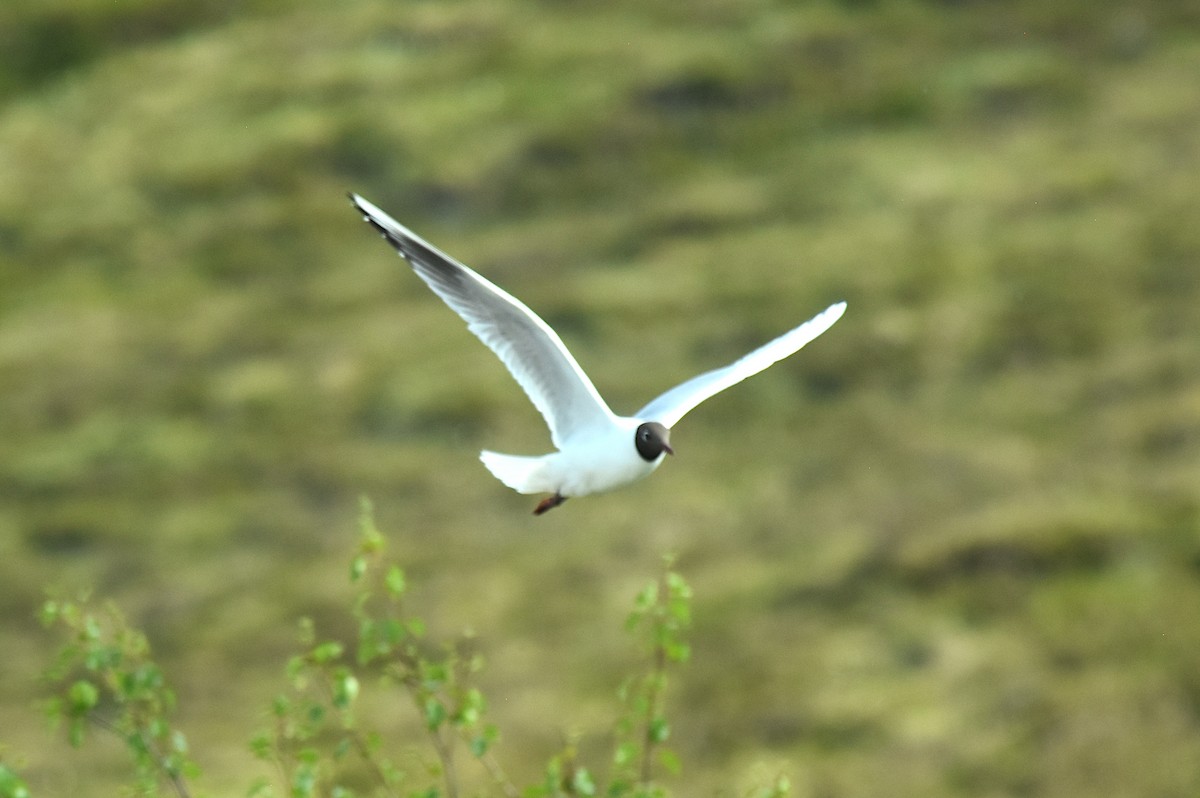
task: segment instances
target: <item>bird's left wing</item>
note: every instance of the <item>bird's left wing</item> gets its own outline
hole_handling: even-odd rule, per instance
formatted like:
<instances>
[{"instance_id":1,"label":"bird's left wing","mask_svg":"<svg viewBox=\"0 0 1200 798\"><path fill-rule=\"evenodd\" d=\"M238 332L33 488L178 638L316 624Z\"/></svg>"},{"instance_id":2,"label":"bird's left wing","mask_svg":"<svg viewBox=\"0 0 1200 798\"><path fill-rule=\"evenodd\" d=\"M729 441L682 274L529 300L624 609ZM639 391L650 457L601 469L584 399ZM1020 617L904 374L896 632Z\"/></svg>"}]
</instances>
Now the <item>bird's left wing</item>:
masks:
<instances>
[{"instance_id":1,"label":"bird's left wing","mask_svg":"<svg viewBox=\"0 0 1200 798\"><path fill-rule=\"evenodd\" d=\"M846 302L838 302L804 323L744 356L728 366L704 373L675 387L653 400L637 413L639 419L657 421L670 428L689 411L710 397L765 369L776 362L794 353L830 328L844 314Z\"/></svg>"}]
</instances>

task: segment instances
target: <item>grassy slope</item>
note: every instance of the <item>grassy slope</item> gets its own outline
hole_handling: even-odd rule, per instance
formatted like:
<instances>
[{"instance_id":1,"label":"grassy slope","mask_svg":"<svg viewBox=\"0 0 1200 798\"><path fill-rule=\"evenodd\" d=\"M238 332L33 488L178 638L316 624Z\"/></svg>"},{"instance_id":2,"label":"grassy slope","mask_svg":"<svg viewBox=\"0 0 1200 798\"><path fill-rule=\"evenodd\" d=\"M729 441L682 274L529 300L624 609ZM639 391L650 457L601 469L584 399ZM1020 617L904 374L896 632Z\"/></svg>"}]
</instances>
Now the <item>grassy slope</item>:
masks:
<instances>
[{"instance_id":1,"label":"grassy slope","mask_svg":"<svg viewBox=\"0 0 1200 798\"><path fill-rule=\"evenodd\" d=\"M670 549L698 590L695 661L679 684L675 729L689 795L738 784L757 768L790 770L804 795L1194 795L1200 784L1200 544L1200 276L1200 22L1185 10L1110 11L1093 4L689 4L679 10L524 3L294 3L288 12L231 14L210 2L177 19L139 3L65 3L9 5L2 27L25 44L67 19L77 43L53 64L10 60L0 115L0 604L9 654L0 665L6 736L42 795L111 795L108 767L88 753L65 768L41 730L32 677L49 648L31 618L45 584L92 585L144 624L182 692L183 719L217 794L239 794L251 779L243 744L274 688L295 615L327 616L340 598L357 494L372 495L436 627L474 626L491 660L486 680L514 772L527 777L570 727L598 736L627 650L617 630L628 598ZM557 327L617 409L627 411L672 382L730 358L841 297L849 315L810 350L688 417L675 434L681 455L647 482L619 494L571 503L534 524L528 498L507 493L473 459L478 447L538 451L545 431L499 365L357 220L340 195L358 190L527 300Z\"/></svg>"}]
</instances>

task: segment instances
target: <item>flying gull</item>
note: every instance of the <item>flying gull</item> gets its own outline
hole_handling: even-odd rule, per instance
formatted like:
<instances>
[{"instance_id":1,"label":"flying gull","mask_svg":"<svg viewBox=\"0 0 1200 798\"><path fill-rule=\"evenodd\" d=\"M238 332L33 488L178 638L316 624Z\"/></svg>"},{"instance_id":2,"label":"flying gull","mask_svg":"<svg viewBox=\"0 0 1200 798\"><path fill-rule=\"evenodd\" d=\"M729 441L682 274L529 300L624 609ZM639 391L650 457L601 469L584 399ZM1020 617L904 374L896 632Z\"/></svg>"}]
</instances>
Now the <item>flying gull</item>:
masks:
<instances>
[{"instance_id":1,"label":"flying gull","mask_svg":"<svg viewBox=\"0 0 1200 798\"><path fill-rule=\"evenodd\" d=\"M614 414L554 330L519 300L421 238L362 197L352 193L350 199L366 220L404 257L423 281L467 322L468 328L498 356L547 422L556 451L542 456L519 456L483 451L480 459L498 480L522 494L550 493L533 511L539 515L563 503L566 499L614 489L650 475L672 451L670 431L686 413L710 397L789 356L830 328L844 314L846 303L837 302L809 320L724 367L701 374L665 392L629 418Z\"/></svg>"}]
</instances>

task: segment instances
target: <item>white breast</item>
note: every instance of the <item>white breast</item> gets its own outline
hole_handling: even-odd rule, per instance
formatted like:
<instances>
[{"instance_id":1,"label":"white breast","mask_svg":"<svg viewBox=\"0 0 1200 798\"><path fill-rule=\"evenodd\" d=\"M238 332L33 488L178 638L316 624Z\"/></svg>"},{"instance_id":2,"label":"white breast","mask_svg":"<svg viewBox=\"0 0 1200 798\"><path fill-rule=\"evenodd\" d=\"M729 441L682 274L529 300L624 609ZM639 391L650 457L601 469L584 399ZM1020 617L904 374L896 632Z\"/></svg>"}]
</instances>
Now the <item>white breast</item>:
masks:
<instances>
[{"instance_id":1,"label":"white breast","mask_svg":"<svg viewBox=\"0 0 1200 798\"><path fill-rule=\"evenodd\" d=\"M661 455L652 462L645 461L638 453L635 446L635 431L639 422L635 419L620 418L617 425L589 436L564 440L562 450L546 457L547 475L558 484L557 491L564 496L580 496L610 490L645 477L656 469L666 455Z\"/></svg>"}]
</instances>

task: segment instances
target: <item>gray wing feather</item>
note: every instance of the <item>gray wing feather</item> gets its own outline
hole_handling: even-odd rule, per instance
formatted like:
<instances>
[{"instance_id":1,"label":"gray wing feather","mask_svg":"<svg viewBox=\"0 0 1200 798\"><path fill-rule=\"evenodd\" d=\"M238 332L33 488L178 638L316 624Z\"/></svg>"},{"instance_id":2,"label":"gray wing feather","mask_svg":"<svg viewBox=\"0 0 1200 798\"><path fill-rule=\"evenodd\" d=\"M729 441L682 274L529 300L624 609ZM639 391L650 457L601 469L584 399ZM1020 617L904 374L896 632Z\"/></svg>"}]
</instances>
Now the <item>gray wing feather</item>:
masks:
<instances>
[{"instance_id":1,"label":"gray wing feather","mask_svg":"<svg viewBox=\"0 0 1200 798\"><path fill-rule=\"evenodd\" d=\"M765 369L776 362L794 353L827 330L841 317L846 308L846 302L838 302L804 323L744 356L728 366L704 373L675 387L656 398L639 411L637 418L657 421L670 428L690 410L717 393Z\"/></svg>"},{"instance_id":2,"label":"gray wing feather","mask_svg":"<svg viewBox=\"0 0 1200 798\"><path fill-rule=\"evenodd\" d=\"M365 220L377 229L439 297L466 321L469 329L499 357L545 419L555 445L559 447L577 431L594 425L613 423L613 414L554 330L520 301L464 265L434 247L361 197L351 194L350 198Z\"/></svg>"}]
</instances>

